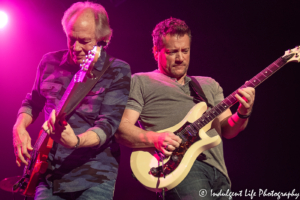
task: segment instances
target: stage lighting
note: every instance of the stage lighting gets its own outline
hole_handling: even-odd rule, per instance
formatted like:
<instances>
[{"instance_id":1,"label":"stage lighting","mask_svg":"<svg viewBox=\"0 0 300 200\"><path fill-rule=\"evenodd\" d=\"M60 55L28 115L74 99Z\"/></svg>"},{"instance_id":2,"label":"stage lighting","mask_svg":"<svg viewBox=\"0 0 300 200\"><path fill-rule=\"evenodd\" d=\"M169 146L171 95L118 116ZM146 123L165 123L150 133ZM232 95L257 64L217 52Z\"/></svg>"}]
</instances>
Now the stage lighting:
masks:
<instances>
[{"instance_id":1,"label":"stage lighting","mask_svg":"<svg viewBox=\"0 0 300 200\"><path fill-rule=\"evenodd\" d=\"M2 11L0 11L0 28L2 28L6 25L8 21L8 17L6 13Z\"/></svg>"}]
</instances>

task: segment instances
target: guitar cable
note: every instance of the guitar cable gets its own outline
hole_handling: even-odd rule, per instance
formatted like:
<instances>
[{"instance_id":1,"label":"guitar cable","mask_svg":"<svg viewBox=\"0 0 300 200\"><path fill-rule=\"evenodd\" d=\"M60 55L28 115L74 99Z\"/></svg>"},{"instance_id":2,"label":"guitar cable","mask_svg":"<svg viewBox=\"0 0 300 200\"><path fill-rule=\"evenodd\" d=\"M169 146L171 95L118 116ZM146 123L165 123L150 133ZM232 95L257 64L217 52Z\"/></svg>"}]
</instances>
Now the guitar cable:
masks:
<instances>
[{"instance_id":1,"label":"guitar cable","mask_svg":"<svg viewBox=\"0 0 300 200\"><path fill-rule=\"evenodd\" d=\"M157 195L157 200L160 200L160 198L163 200L165 200L165 188L162 188L162 192L158 192Z\"/></svg>"}]
</instances>

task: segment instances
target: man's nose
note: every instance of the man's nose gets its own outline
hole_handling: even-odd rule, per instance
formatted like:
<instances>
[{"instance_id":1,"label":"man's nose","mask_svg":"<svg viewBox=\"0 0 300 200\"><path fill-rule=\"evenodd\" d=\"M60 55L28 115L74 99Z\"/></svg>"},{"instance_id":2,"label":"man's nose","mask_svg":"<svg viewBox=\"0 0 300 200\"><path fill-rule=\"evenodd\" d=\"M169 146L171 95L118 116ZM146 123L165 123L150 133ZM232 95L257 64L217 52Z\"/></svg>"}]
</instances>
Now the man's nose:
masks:
<instances>
[{"instance_id":1,"label":"man's nose","mask_svg":"<svg viewBox=\"0 0 300 200\"><path fill-rule=\"evenodd\" d=\"M81 47L78 41L75 41L73 46L73 50L76 51L81 51Z\"/></svg>"},{"instance_id":2,"label":"man's nose","mask_svg":"<svg viewBox=\"0 0 300 200\"><path fill-rule=\"evenodd\" d=\"M178 52L176 55L176 60L175 58L176 62L183 62L183 53L182 52Z\"/></svg>"}]
</instances>

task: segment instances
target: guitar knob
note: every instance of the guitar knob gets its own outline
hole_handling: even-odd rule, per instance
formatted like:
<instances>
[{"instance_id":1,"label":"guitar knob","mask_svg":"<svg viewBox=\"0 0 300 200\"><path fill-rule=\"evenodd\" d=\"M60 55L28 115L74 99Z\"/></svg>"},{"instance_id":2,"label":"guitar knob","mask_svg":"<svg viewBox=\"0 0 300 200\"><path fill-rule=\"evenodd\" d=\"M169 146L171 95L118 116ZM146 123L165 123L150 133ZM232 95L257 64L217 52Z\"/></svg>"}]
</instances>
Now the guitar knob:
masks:
<instances>
[{"instance_id":1,"label":"guitar knob","mask_svg":"<svg viewBox=\"0 0 300 200\"><path fill-rule=\"evenodd\" d=\"M172 159L175 163L176 162L179 160L179 157L176 155L172 155Z\"/></svg>"}]
</instances>

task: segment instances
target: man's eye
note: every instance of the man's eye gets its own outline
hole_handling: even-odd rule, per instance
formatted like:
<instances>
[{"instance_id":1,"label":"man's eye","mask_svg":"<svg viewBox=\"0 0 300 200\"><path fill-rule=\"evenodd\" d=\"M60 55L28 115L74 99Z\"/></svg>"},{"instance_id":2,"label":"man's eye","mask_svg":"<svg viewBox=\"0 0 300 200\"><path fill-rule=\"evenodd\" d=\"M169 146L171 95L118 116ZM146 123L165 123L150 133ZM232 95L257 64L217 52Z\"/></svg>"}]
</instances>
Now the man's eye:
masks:
<instances>
[{"instance_id":1,"label":"man's eye","mask_svg":"<svg viewBox=\"0 0 300 200\"><path fill-rule=\"evenodd\" d=\"M76 40L72 39L69 39L69 43L72 44L74 44Z\"/></svg>"},{"instance_id":2,"label":"man's eye","mask_svg":"<svg viewBox=\"0 0 300 200\"><path fill-rule=\"evenodd\" d=\"M91 41L86 40L85 40L78 41L82 44L87 44Z\"/></svg>"}]
</instances>

